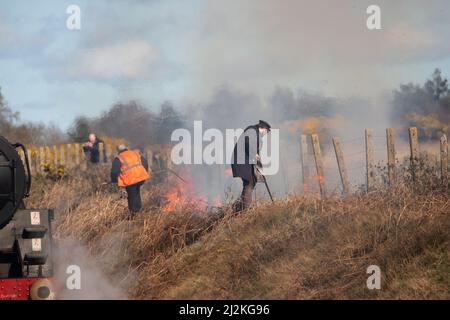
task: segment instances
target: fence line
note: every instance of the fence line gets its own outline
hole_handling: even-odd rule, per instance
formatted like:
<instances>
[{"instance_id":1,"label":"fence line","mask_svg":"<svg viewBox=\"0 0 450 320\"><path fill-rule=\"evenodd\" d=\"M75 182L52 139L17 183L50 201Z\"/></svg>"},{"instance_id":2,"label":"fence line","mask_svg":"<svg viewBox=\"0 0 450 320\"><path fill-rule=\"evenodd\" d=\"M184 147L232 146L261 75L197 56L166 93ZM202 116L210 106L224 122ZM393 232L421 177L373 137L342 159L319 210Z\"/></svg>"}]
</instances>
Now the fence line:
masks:
<instances>
[{"instance_id":1,"label":"fence line","mask_svg":"<svg viewBox=\"0 0 450 320\"><path fill-rule=\"evenodd\" d=\"M326 195L325 171L337 170L335 178L327 176L328 182L340 182L344 194L350 191L349 172L359 171L364 172L366 190L370 191L375 184L375 162L374 155L376 151L380 151L384 149L374 147L374 138L379 137L373 134L373 129L365 129L365 137L343 140L338 137L332 139L337 167L335 168L325 167L320 145L319 137L316 133L311 135L311 150L308 145L308 135L300 134L300 148L302 184L305 192L311 182L317 180L317 184L322 195ZM76 143L47 146L28 146L27 155L30 161L30 168L33 175L62 171L73 168L86 169L88 161L83 151L82 144ZM412 176L415 182L421 173L420 162L420 150L419 139L416 128L409 128L409 143L410 165ZM395 181L396 167L396 154L394 128L387 128L385 137L388 175L388 183L392 185ZM145 154L151 166L160 167L170 167L170 155L168 146L152 145L145 148ZM440 139L438 155L433 161L440 167L439 173L443 184L448 186L449 172L448 137L444 134ZM105 150L107 163L113 160L115 147L110 144L100 144L100 163L105 162L103 150ZM364 142L361 146L364 151L349 153L345 153L345 146L351 145L356 139ZM312 165L311 161L315 161L315 175ZM24 153L20 149L19 153L23 159ZM361 155L355 162L357 155Z\"/></svg>"},{"instance_id":2,"label":"fence line","mask_svg":"<svg viewBox=\"0 0 450 320\"><path fill-rule=\"evenodd\" d=\"M383 149L374 147L374 138L379 138L382 136L375 136L372 129L365 129L364 145L365 151L349 153L344 152L344 146L359 139L360 138L342 140L338 137L333 137L332 142L334 147L337 166L337 172L340 176L340 181L343 193L349 193L348 171L353 172L357 170L365 169L365 188L368 193L375 184L375 164L374 155L375 151L382 151ZM418 181L422 171L420 160L420 148L417 128L412 127L408 129L409 135L409 146L408 150L410 155L409 162L409 168L414 182ZM387 128L385 138L386 147L387 173L387 182L390 186L396 182L396 159L395 136L393 128ZM447 137L444 133L440 140L439 153L439 157L432 157L435 164L439 167L440 176L443 185L447 186L449 182L449 166L448 143ZM325 168L323 164L323 159L321 154L319 138L317 134L311 134L311 141L316 168L316 177L321 194L325 196L326 186L324 174ZM305 171L307 166L308 152L308 147L306 141L306 135L301 134L302 162L302 175ZM346 167L347 160L359 154L365 154L365 165L361 165ZM305 177L303 175L302 180L305 191L306 189L305 184L314 180L311 176ZM327 177L327 181L332 179Z\"/></svg>"},{"instance_id":3,"label":"fence line","mask_svg":"<svg viewBox=\"0 0 450 320\"><path fill-rule=\"evenodd\" d=\"M30 162L30 167L32 175L43 174L50 172L56 173L59 170L64 170L78 168L82 170L86 170L88 161L82 147L82 144L76 143L64 144L48 146L27 146L27 155ZM157 145L147 147L145 151L145 155L151 164L154 155L159 155L157 161L161 161L168 165L168 148L165 146L158 146ZM110 144L99 144L99 159L100 163L111 162L114 155L113 150L115 150L114 146ZM19 150L19 154L23 161L24 157L23 151ZM105 150L106 158L105 160L103 151Z\"/></svg>"}]
</instances>

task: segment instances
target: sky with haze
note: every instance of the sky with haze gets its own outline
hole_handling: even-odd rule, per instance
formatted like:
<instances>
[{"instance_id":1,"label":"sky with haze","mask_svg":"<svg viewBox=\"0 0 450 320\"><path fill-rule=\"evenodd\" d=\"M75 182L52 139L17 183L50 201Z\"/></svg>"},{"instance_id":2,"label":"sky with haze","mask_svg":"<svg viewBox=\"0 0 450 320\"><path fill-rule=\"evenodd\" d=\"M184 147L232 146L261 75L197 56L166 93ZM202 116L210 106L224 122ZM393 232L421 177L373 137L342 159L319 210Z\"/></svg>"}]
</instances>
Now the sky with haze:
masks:
<instances>
[{"instance_id":1,"label":"sky with haze","mask_svg":"<svg viewBox=\"0 0 450 320\"><path fill-rule=\"evenodd\" d=\"M157 110L162 102L169 100L181 109L185 106L205 103L219 86L225 85L242 91L255 93L264 100L279 86L344 97L351 96L378 97L390 92L402 82L423 83L437 66L448 76L450 72L450 7L447 0L400 0L392 1L370 0L317 1L307 0L221 0L179 0L47 1L0 0L0 84L3 93L13 111L19 111L22 119L56 124L65 130L77 115L97 116L116 102L134 100ZM366 26L366 8L372 3L381 7L382 30L368 30ZM67 6L77 4L81 10L81 30L70 30L66 28Z\"/></svg>"}]
</instances>

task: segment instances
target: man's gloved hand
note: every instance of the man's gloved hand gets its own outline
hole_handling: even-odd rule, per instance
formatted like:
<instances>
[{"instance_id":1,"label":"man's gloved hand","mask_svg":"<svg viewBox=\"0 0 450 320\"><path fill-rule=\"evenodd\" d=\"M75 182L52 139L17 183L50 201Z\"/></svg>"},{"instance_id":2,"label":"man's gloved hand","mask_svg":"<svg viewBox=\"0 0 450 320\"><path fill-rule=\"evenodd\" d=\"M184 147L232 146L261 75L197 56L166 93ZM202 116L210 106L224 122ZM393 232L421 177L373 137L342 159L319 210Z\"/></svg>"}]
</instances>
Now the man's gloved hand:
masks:
<instances>
[{"instance_id":1,"label":"man's gloved hand","mask_svg":"<svg viewBox=\"0 0 450 320\"><path fill-rule=\"evenodd\" d=\"M261 158L258 153L255 158L256 159L256 163L257 167L262 168Z\"/></svg>"}]
</instances>

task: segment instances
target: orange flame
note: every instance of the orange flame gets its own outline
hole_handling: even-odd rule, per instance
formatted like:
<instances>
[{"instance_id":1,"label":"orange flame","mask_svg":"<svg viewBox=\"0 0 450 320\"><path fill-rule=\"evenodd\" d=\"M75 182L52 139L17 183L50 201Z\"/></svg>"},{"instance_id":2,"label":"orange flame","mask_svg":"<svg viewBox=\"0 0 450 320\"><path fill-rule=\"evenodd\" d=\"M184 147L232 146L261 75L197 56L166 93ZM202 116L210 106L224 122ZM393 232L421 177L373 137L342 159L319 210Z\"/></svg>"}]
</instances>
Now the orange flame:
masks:
<instances>
[{"instance_id":1,"label":"orange flame","mask_svg":"<svg viewBox=\"0 0 450 320\"><path fill-rule=\"evenodd\" d=\"M195 189L190 170L184 170L181 176L182 176L184 181L175 176L170 176L168 183L172 185L168 192L163 196L165 200L165 204L162 206L161 210L166 213L175 211L178 209L187 207L200 210L205 208L207 206L207 202L205 198L197 195Z\"/></svg>"}]
</instances>

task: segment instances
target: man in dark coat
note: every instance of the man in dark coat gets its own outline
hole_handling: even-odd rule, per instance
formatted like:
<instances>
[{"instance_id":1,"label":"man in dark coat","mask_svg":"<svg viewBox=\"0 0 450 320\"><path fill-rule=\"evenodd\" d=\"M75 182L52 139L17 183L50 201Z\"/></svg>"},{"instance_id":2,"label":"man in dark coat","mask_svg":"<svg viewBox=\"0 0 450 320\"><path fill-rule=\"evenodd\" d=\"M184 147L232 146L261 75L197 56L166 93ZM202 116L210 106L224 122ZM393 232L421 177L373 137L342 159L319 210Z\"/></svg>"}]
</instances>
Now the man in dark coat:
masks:
<instances>
[{"instance_id":1,"label":"man in dark coat","mask_svg":"<svg viewBox=\"0 0 450 320\"><path fill-rule=\"evenodd\" d=\"M94 134L92 132L89 136L88 141L83 144L83 150L87 157L89 157L88 160L90 163L95 164L99 163L100 159L100 155L99 146L100 143L104 144L105 143ZM106 150L103 147L103 157L105 164L107 161Z\"/></svg>"},{"instance_id":2,"label":"man in dark coat","mask_svg":"<svg viewBox=\"0 0 450 320\"><path fill-rule=\"evenodd\" d=\"M261 148L260 138L270 131L271 127L267 122L260 120L258 124L247 127L239 138L234 148L231 168L232 168L233 177L241 177L243 184L243 188L241 196L235 204L234 207L235 211L240 211L248 208L251 204L253 191L256 184L256 177L254 173L254 165L260 165L260 157L259 153Z\"/></svg>"}]
</instances>

